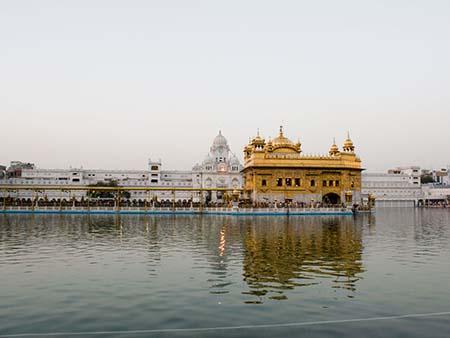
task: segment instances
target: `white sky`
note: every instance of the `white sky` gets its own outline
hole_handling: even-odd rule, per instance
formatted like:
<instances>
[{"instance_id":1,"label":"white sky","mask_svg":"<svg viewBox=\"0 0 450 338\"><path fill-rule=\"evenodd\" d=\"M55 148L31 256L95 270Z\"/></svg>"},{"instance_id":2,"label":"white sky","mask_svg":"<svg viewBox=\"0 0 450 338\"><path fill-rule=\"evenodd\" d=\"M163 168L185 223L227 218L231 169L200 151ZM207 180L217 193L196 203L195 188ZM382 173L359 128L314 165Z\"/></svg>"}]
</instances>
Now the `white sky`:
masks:
<instances>
[{"instance_id":1,"label":"white sky","mask_svg":"<svg viewBox=\"0 0 450 338\"><path fill-rule=\"evenodd\" d=\"M300 138L305 153L327 153L334 136L341 145L349 129L366 168L377 170L399 165L442 166L450 162L450 1L381 0L253 1L187 1L131 1L81 1L6 1L0 3L0 163L5 164L12 160L32 161L44 168L78 166L93 168L144 169L149 157L162 159L164 168L187 169L204 158L215 135L220 128L236 154L242 159L242 148L259 127L264 136L276 136L280 123L285 126L286 135L294 140Z\"/></svg>"}]
</instances>

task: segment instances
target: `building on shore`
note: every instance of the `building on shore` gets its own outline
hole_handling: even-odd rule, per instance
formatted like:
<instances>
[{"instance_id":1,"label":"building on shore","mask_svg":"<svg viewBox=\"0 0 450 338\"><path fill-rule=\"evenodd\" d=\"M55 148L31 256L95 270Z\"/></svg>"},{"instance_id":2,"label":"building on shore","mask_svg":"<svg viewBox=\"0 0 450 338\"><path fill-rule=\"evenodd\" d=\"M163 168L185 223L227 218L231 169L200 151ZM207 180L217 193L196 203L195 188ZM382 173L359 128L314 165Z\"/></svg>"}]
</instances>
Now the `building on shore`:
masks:
<instances>
[{"instance_id":1,"label":"building on shore","mask_svg":"<svg viewBox=\"0 0 450 338\"><path fill-rule=\"evenodd\" d=\"M377 207L404 207L446 205L450 205L450 182L447 169L443 168L436 170L430 170L422 169L416 165L409 167L400 167L388 170L387 172L365 172L362 176L362 192L364 196L373 195ZM428 177L432 179L432 183L423 184L420 177Z\"/></svg>"},{"instance_id":2,"label":"building on shore","mask_svg":"<svg viewBox=\"0 0 450 338\"><path fill-rule=\"evenodd\" d=\"M430 184L426 184L422 186L422 196L418 203L421 206L450 206L450 185L444 184L438 184L432 183Z\"/></svg>"},{"instance_id":3,"label":"building on shore","mask_svg":"<svg viewBox=\"0 0 450 338\"><path fill-rule=\"evenodd\" d=\"M362 192L363 196L372 195L375 199L376 207L408 207L418 205L419 201L422 197L422 190L420 178L420 167L416 167L404 167L391 169L386 172L364 172L362 175Z\"/></svg>"},{"instance_id":4,"label":"building on shore","mask_svg":"<svg viewBox=\"0 0 450 338\"><path fill-rule=\"evenodd\" d=\"M7 168L6 173L6 177L9 178L21 177L22 175L22 171L32 169L36 168L34 167L36 166L32 163L28 163L19 161L11 161L10 166Z\"/></svg>"},{"instance_id":5,"label":"building on shore","mask_svg":"<svg viewBox=\"0 0 450 338\"><path fill-rule=\"evenodd\" d=\"M450 166L449 166L446 168L435 169L431 171L431 175L434 182L439 185L450 185Z\"/></svg>"},{"instance_id":6,"label":"building on shore","mask_svg":"<svg viewBox=\"0 0 450 338\"><path fill-rule=\"evenodd\" d=\"M430 173L434 183L425 184L422 186L423 194L423 199L421 202L422 205L435 206L450 206L450 166L445 167L447 168L442 167L442 168L431 170Z\"/></svg>"},{"instance_id":7,"label":"building on shore","mask_svg":"<svg viewBox=\"0 0 450 338\"><path fill-rule=\"evenodd\" d=\"M14 161L6 171L5 177L0 180L0 185L8 186L42 186L68 188L63 190L45 190L38 196L49 200L56 199L86 198L88 191L80 190L69 191L71 187L103 185L108 186L153 188L161 190L133 190L129 192L131 200L137 201L150 200L159 201L198 202L202 199L208 202L223 202L223 195L210 192L203 195L188 189L208 188L239 189L242 185L242 178L240 173L242 166L238 159L232 153L224 136L220 131L214 140L207 158L200 164L195 165L192 170L168 170L163 168L161 160L155 161L149 160L147 170L111 170L78 168L60 169L39 169L33 164ZM36 191L31 190L12 190L7 192L8 196L16 198L36 199Z\"/></svg>"},{"instance_id":8,"label":"building on shore","mask_svg":"<svg viewBox=\"0 0 450 338\"><path fill-rule=\"evenodd\" d=\"M235 189L240 189L242 186L242 178L241 171L243 167L238 158L232 153L227 141L219 130L219 134L215 138L209 152L202 163L194 166L192 170L193 184L193 188L206 188ZM210 191L205 194L206 201L222 201L225 197L223 191Z\"/></svg>"},{"instance_id":9,"label":"building on shore","mask_svg":"<svg viewBox=\"0 0 450 338\"><path fill-rule=\"evenodd\" d=\"M291 203L302 204L321 203L327 205L340 205L344 203L350 205L361 203L361 161L355 153L355 147L349 135L341 151L334 141L328 154L320 156L302 155L301 142L293 142L284 136L283 128L280 127L279 136L272 140L267 141L258 134L250 142L244 149L244 191L247 197L254 203L266 204L279 203Z\"/></svg>"},{"instance_id":10,"label":"building on shore","mask_svg":"<svg viewBox=\"0 0 450 338\"><path fill-rule=\"evenodd\" d=\"M388 174L397 174L406 175L410 184L414 186L420 186L421 184L421 168L418 166L407 166L405 167L397 167L393 169L388 170Z\"/></svg>"}]
</instances>

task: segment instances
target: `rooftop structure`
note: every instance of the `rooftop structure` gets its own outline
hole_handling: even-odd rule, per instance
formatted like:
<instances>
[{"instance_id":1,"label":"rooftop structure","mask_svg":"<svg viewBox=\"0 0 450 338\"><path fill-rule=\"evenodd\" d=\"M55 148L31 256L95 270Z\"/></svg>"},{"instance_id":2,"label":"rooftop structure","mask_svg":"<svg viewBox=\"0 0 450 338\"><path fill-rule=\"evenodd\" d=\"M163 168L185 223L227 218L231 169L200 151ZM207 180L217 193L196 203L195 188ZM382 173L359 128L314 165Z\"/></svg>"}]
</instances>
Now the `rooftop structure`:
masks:
<instances>
[{"instance_id":1,"label":"rooftop structure","mask_svg":"<svg viewBox=\"0 0 450 338\"><path fill-rule=\"evenodd\" d=\"M28 163L19 161L11 161L10 165L6 171L6 177L11 178L17 177L21 177L22 173L23 170L30 169L34 169L35 167L36 166L32 163Z\"/></svg>"}]
</instances>

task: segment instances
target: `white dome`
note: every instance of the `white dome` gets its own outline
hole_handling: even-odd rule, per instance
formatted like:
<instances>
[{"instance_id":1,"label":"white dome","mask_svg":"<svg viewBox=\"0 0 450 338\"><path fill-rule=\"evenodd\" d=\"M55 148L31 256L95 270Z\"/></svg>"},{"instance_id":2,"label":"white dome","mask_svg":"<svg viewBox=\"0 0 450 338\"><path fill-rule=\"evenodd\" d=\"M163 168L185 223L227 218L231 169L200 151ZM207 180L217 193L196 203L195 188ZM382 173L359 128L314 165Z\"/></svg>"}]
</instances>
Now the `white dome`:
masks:
<instances>
[{"instance_id":1,"label":"white dome","mask_svg":"<svg viewBox=\"0 0 450 338\"><path fill-rule=\"evenodd\" d=\"M222 134L220 130L219 133L215 138L213 142L213 148L222 147L228 148L228 143L226 139Z\"/></svg>"}]
</instances>

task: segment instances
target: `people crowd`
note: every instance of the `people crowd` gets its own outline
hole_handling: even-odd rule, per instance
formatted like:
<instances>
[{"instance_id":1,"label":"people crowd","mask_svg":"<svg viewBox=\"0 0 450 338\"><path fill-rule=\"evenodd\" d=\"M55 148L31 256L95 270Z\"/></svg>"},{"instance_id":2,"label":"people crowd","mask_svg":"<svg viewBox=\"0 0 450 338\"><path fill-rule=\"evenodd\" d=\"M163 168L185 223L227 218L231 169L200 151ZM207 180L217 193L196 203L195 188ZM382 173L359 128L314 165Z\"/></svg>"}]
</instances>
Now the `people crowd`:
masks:
<instances>
[{"instance_id":1,"label":"people crowd","mask_svg":"<svg viewBox=\"0 0 450 338\"><path fill-rule=\"evenodd\" d=\"M7 207L59 207L61 208L82 207L86 208L117 207L120 202L120 207L137 208L198 208L202 207L217 208L229 208L233 206L239 206L239 208L316 208L345 207L345 204L334 205L317 202L312 202L308 203L287 201L283 202L258 202L242 201L234 203L230 201L226 202L216 201L218 202L207 201L201 205L201 203L190 200L156 200L132 199L122 198L119 203L116 198L84 198L86 197L65 199L55 198L51 199L45 198L28 198L0 197L0 205Z\"/></svg>"}]
</instances>

